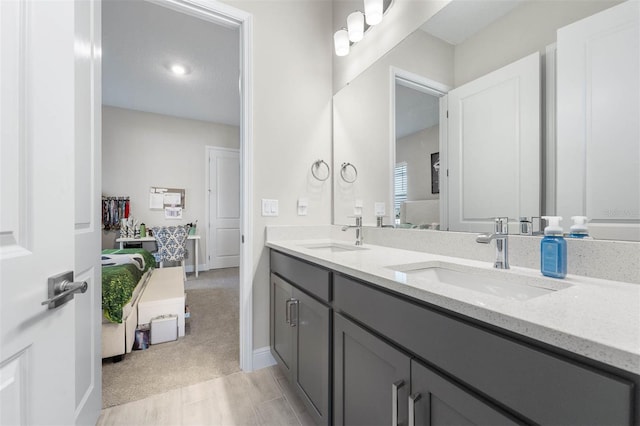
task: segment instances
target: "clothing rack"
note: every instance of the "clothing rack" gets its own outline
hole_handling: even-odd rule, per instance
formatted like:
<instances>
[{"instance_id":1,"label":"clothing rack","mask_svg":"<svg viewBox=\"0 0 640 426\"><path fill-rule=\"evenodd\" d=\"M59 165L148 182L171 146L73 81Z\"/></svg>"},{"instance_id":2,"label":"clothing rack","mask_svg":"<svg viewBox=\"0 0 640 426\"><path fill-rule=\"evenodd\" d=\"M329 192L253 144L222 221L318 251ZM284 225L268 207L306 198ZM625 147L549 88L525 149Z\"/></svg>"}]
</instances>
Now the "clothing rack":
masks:
<instances>
[{"instance_id":1,"label":"clothing rack","mask_svg":"<svg viewBox=\"0 0 640 426\"><path fill-rule=\"evenodd\" d=\"M130 213L130 199L128 196L114 197L110 197L102 196L102 224L104 230L119 230L121 220L129 217Z\"/></svg>"}]
</instances>

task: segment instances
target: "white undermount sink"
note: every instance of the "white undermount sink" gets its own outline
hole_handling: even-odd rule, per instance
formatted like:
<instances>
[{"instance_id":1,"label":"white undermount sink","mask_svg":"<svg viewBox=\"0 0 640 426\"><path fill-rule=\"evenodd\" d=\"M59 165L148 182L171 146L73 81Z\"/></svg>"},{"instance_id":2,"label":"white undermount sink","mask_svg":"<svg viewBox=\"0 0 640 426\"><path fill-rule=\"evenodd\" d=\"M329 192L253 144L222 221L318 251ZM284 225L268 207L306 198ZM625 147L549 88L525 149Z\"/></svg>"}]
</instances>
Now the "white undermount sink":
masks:
<instances>
[{"instance_id":1,"label":"white undermount sink","mask_svg":"<svg viewBox=\"0 0 640 426\"><path fill-rule=\"evenodd\" d=\"M319 250L323 250L333 252L341 252L362 250L366 250L366 247L344 244L337 243L331 242L326 243L322 243L306 244L300 246L308 249Z\"/></svg>"},{"instance_id":2,"label":"white undermount sink","mask_svg":"<svg viewBox=\"0 0 640 426\"><path fill-rule=\"evenodd\" d=\"M386 267L404 275L404 282L410 282L412 278L421 281L432 282L446 284L493 295L507 299L523 301L564 289L570 287L570 284L557 281L553 281L540 277L519 276L505 271L480 269L446 262L433 261L414 264L392 266Z\"/></svg>"}]
</instances>

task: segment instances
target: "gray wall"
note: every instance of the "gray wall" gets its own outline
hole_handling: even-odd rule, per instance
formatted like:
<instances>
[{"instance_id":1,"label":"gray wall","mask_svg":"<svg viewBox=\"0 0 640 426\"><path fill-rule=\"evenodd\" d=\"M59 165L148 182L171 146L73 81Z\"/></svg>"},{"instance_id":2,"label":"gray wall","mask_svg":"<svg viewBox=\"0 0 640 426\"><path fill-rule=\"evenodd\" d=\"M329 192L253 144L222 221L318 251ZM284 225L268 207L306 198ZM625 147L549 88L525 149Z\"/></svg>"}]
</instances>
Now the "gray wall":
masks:
<instances>
[{"instance_id":1,"label":"gray wall","mask_svg":"<svg viewBox=\"0 0 640 426\"><path fill-rule=\"evenodd\" d=\"M396 163L407 162L407 199L410 201L439 199L439 194L431 194L431 154L439 151L439 124L407 136L396 141Z\"/></svg>"},{"instance_id":2,"label":"gray wall","mask_svg":"<svg viewBox=\"0 0 640 426\"><path fill-rule=\"evenodd\" d=\"M131 214L138 220L148 226L185 224L191 222L206 223L205 210L205 182L207 174L205 156L205 146L214 146L232 148L239 148L239 127L106 106L102 108L102 167L103 173L102 194L106 196L129 196L131 201ZM164 211L149 210L149 190L151 186L185 189L185 207L182 220L168 220L164 218ZM197 231L201 236L198 264L205 265L206 241L203 226ZM103 232L103 248L114 248L116 231Z\"/></svg>"}]
</instances>

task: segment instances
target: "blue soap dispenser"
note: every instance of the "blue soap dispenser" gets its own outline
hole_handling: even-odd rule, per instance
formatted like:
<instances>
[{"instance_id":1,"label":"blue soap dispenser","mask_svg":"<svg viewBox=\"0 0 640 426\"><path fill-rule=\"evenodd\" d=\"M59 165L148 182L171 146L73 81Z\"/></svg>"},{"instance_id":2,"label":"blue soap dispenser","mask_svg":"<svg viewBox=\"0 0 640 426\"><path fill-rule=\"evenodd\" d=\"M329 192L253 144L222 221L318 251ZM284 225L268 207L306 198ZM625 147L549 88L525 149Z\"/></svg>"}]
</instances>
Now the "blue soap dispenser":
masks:
<instances>
[{"instance_id":1,"label":"blue soap dispenser","mask_svg":"<svg viewBox=\"0 0 640 426\"><path fill-rule=\"evenodd\" d=\"M589 237L587 225L588 219L586 216L574 216L570 218L575 222L570 228L569 238L591 239Z\"/></svg>"},{"instance_id":2,"label":"blue soap dispenser","mask_svg":"<svg viewBox=\"0 0 640 426\"><path fill-rule=\"evenodd\" d=\"M565 278L567 271L567 247L566 242L563 237L563 231L560 225L562 217L556 216L544 216L543 219L547 220L548 225L544 230L545 235L541 242L541 271L543 275L555 278Z\"/></svg>"}]
</instances>

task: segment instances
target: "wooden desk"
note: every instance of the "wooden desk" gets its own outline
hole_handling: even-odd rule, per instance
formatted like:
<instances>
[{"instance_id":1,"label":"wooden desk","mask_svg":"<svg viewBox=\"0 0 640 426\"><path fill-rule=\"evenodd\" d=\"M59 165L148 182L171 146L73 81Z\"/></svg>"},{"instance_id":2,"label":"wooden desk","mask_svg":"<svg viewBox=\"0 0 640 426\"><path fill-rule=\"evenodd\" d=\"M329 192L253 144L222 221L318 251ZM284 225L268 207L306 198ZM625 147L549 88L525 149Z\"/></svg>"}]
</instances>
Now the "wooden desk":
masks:
<instances>
[{"instance_id":1,"label":"wooden desk","mask_svg":"<svg viewBox=\"0 0 640 426\"><path fill-rule=\"evenodd\" d=\"M195 276L198 277L198 253L199 247L200 235L188 235L188 240L193 240L194 250L194 266ZM125 243L150 242L156 242L155 237L143 237L139 238L117 238L116 240L119 244L121 249L123 249Z\"/></svg>"}]
</instances>

